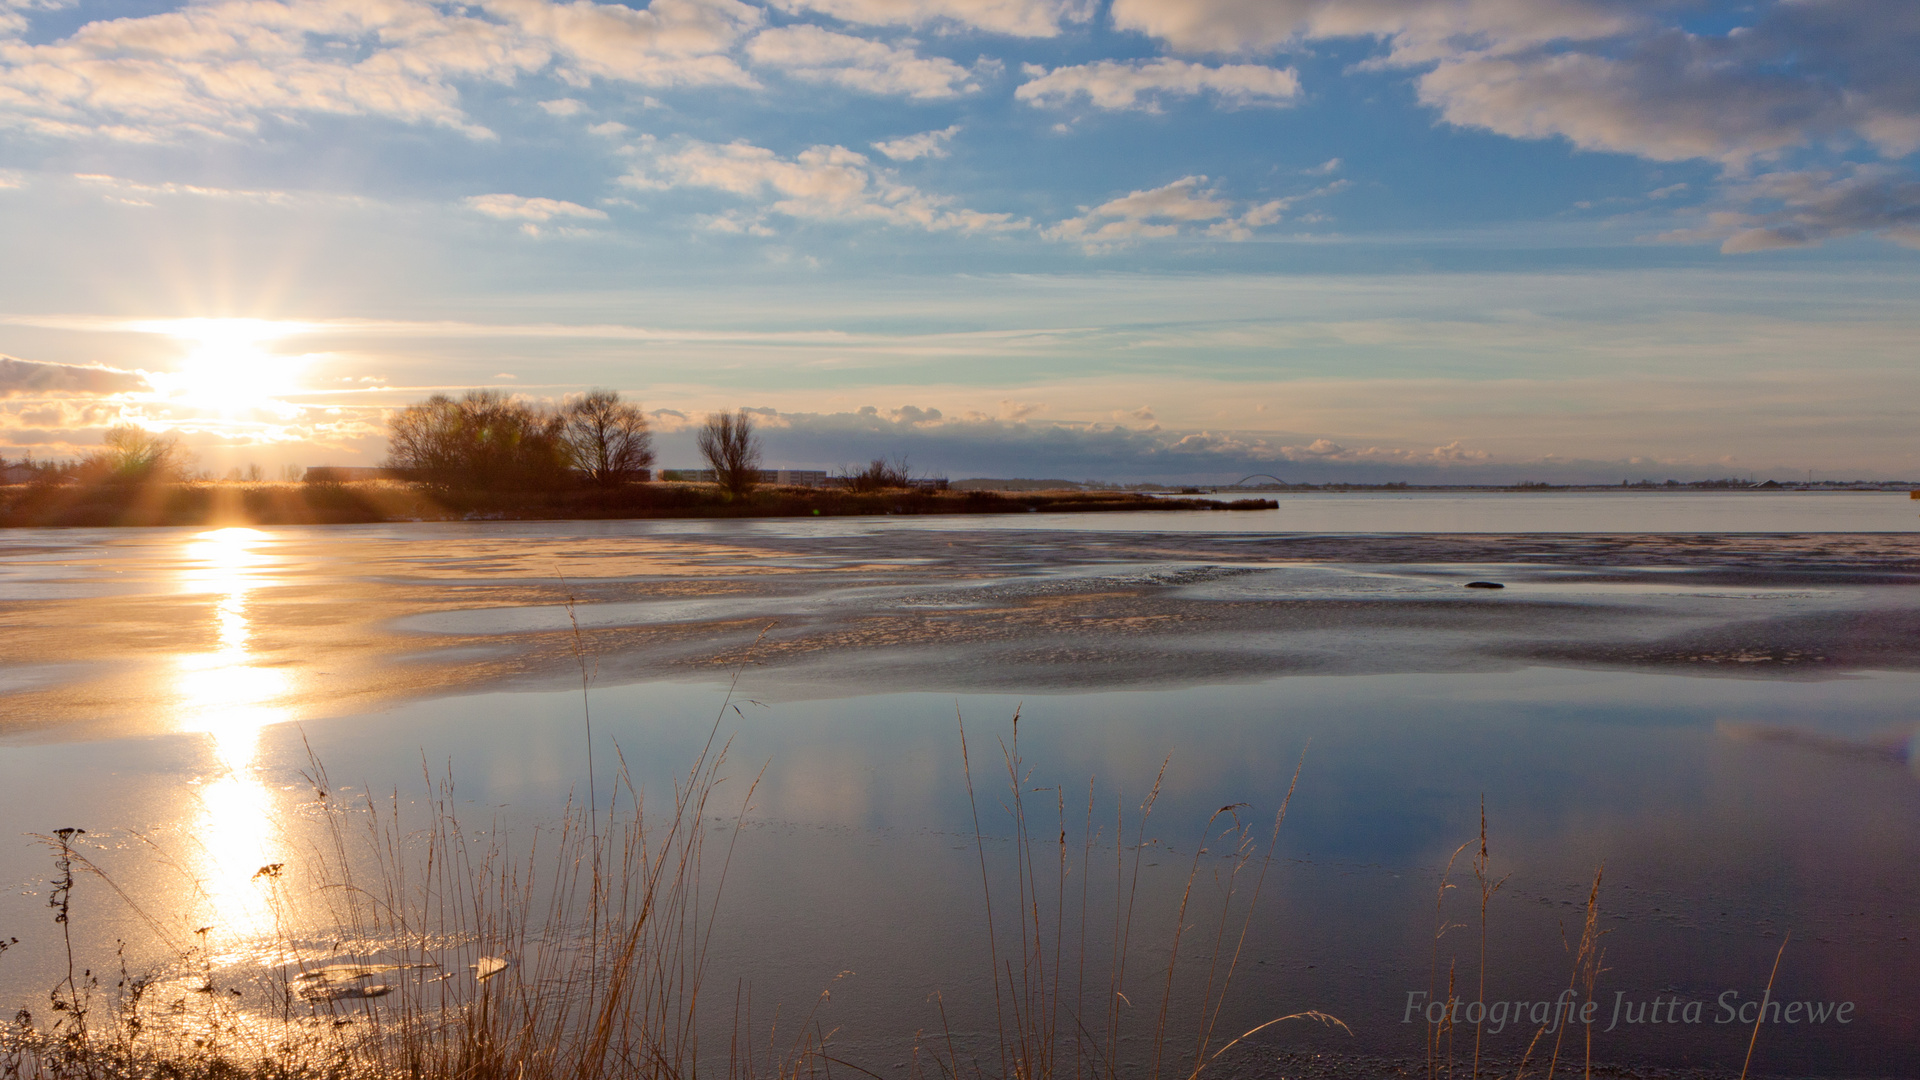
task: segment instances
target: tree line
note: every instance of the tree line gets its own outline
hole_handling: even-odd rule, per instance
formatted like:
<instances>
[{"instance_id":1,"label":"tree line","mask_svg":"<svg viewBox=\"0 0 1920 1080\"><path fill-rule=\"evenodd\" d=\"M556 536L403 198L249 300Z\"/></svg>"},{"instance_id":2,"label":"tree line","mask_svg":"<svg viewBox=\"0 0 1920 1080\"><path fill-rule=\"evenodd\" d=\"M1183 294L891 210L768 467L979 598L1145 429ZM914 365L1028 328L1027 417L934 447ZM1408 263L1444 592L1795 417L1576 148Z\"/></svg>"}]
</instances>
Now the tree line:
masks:
<instances>
[{"instance_id":1,"label":"tree line","mask_svg":"<svg viewBox=\"0 0 1920 1080\"><path fill-rule=\"evenodd\" d=\"M594 389L555 408L513 398L497 390L472 390L457 398L441 394L402 409L390 418L388 469L437 487L531 490L574 481L609 487L649 478L655 460L651 432L643 410L611 389ZM750 414L742 410L711 415L697 434L697 447L721 486L734 495L743 495L758 483L763 452Z\"/></svg>"},{"instance_id":2,"label":"tree line","mask_svg":"<svg viewBox=\"0 0 1920 1080\"><path fill-rule=\"evenodd\" d=\"M456 397L440 393L394 412L388 419L389 448L384 467L402 477L442 489L526 491L587 484L609 488L650 478L655 458L648 421L641 408L612 389L596 388L554 407L516 398L497 390L477 389ZM120 424L106 432L101 449L72 464L21 462L45 478L134 483L193 479L192 462L173 432L152 432L133 424ZM696 445L718 485L736 498L763 482L762 444L751 414L743 409L709 415L696 433ZM838 485L858 492L910 487L915 481L906 458L874 460L866 466L841 468L832 478ZM263 479L257 466L231 479Z\"/></svg>"},{"instance_id":3,"label":"tree line","mask_svg":"<svg viewBox=\"0 0 1920 1080\"><path fill-rule=\"evenodd\" d=\"M611 389L594 389L557 407L544 406L492 390L472 390L457 399L441 394L402 409L389 419L389 454L385 466L405 477L448 489L532 490L574 481L608 487L648 479L655 459L647 419L639 407ZM710 414L696 433L696 445L716 484L734 497L741 497L764 480L762 444L751 413L743 409ZM841 468L832 479L840 486L859 492L911 487L916 482L906 457Z\"/></svg>"}]
</instances>

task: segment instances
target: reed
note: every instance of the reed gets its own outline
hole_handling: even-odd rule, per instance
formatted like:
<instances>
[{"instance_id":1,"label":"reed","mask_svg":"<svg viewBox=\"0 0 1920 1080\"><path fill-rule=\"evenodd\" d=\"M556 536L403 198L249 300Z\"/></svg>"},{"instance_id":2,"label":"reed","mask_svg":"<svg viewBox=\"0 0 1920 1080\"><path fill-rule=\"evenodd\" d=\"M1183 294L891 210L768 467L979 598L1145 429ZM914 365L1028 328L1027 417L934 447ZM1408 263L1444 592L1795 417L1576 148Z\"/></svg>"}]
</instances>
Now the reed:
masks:
<instances>
[{"instance_id":1,"label":"reed","mask_svg":"<svg viewBox=\"0 0 1920 1080\"><path fill-rule=\"evenodd\" d=\"M519 836L497 821L464 821L454 777L422 765L423 799L342 795L309 748L312 825L288 858L252 874L273 928L249 946L261 960L249 977L216 963L207 926L185 934L168 926L62 830L44 838L56 863L55 922L72 952L72 895L92 880L120 898L173 953L165 967L136 975L127 970L108 988L71 962L43 1017L23 1008L0 1033L0 1080L242 1080L604 1080L684 1080L723 1069L729 1080L777 1080L867 1068L838 1054L814 1009L758 1029L746 984L713 1001L707 983L720 899L759 776L735 783L724 728L730 693L698 753L658 804L648 802L618 751L615 786L605 805L570 802L554 822ZM1161 777L1132 812L1116 803L1112 837L1101 835L1090 781L1082 837L1070 841L1064 787L1037 788L1021 753L1018 716L999 750L1006 824L990 831L973 788L973 759L961 726L965 779L974 810L995 1023L984 1042L948 1027L942 998L938 1040L915 1037L911 1059L950 1080L1110 1080L1200 1075L1235 1047L1282 1019L1339 1022L1314 1011L1274 1018L1250 1031L1222 1031L1222 1021L1287 806L1262 830L1235 804L1216 810L1195 838L1184 888L1167 935L1139 933L1143 859L1171 853L1148 833ZM732 1036L703 1050L701 1036L727 1030ZM1112 895L1103 901L1094 885L1110 874Z\"/></svg>"},{"instance_id":2,"label":"reed","mask_svg":"<svg viewBox=\"0 0 1920 1080\"><path fill-rule=\"evenodd\" d=\"M115 1076L399 1077L522 1080L692 1077L699 1057L701 999L718 902L740 824L758 778L726 802L727 830L708 827L720 807L728 750L718 722L658 813L651 812L621 760L603 835L590 826L595 810L570 803L557 822L534 833L522 848L503 827L472 830L459 813L452 776L426 777L431 796L418 814L397 797L341 801L317 759L307 773L322 822L302 858L262 867L254 876L277 929L260 951L274 959L262 986L219 986L204 947L181 947L168 971L120 981L106 1011L90 978L70 970L51 997L51 1017L43 1023L23 1008L0 1037L0 1076L23 1080ZM72 844L74 829L47 837L56 857L55 921L71 943L70 899L78 878L113 879ZM735 1062L745 1076L779 1076L793 1068L784 1053ZM150 991L167 980L184 994L170 1003Z\"/></svg>"},{"instance_id":3,"label":"reed","mask_svg":"<svg viewBox=\"0 0 1920 1080\"><path fill-rule=\"evenodd\" d=\"M1237 1033L1221 1027L1282 826L1299 778L1299 766L1267 832L1244 816L1246 804L1229 804L1212 813L1195 838L1169 931L1153 946L1165 958L1144 973L1136 973L1143 864L1150 853L1174 854L1148 831L1165 778L1165 760L1129 819L1124 798L1115 798L1112 839L1103 844L1093 782L1089 781L1081 841L1070 841L1065 785L1037 785L1019 746L1020 713L1015 711L1010 738L997 741L1007 853L991 862L964 721L959 724L964 774L973 818L986 921L985 934L995 1021L988 1048L969 1054L961 1049L941 1007L939 1038L926 1041L923 1054L943 1080L1116 1080L1126 1078L1195 1080L1236 1047L1276 1024L1305 1019L1346 1030L1339 1019L1313 1009L1275 1016ZM1091 884L1110 869L1095 864L1111 851L1111 891L1099 905L1108 912L1104 924L1097 913Z\"/></svg>"}]
</instances>

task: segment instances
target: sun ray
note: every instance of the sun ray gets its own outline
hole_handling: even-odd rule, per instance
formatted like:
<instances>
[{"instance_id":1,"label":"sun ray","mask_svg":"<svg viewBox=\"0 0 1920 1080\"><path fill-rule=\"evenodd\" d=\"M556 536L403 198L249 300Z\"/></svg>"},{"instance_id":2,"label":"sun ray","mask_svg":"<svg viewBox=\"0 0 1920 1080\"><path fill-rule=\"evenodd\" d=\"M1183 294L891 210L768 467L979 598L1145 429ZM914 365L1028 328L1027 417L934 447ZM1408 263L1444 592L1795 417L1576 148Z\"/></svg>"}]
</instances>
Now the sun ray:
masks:
<instances>
[{"instance_id":1,"label":"sun ray","mask_svg":"<svg viewBox=\"0 0 1920 1080\"><path fill-rule=\"evenodd\" d=\"M260 410L282 411L281 397L298 391L305 358L272 352L267 343L304 331L304 324L255 319L193 318L152 323L149 328L188 343L188 350L177 371L152 373L148 377L161 397L172 404L229 417Z\"/></svg>"}]
</instances>

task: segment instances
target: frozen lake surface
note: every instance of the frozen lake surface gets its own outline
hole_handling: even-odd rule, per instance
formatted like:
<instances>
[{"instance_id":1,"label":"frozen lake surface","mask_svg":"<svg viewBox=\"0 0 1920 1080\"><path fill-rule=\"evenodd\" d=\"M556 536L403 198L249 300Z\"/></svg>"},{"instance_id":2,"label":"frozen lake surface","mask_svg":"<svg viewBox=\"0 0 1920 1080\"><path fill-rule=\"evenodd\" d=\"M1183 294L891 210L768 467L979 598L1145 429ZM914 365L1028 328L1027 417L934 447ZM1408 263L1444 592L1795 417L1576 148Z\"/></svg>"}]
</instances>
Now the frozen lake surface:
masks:
<instances>
[{"instance_id":1,"label":"frozen lake surface","mask_svg":"<svg viewBox=\"0 0 1920 1080\"><path fill-rule=\"evenodd\" d=\"M1477 898L1465 861L1440 915L1474 929L1434 943L1439 878L1462 843L1475 841L1484 798L1493 875L1510 875L1490 905L1488 999L1551 997L1569 980L1563 934L1577 934L1595 869L1608 951L1598 990L1630 1002L1672 997L1706 1004L1701 1024L1622 1024L1596 1036L1596 1060L1737 1074L1751 1028L1713 1022L1716 1001L1757 999L1785 936L1775 998L1855 1003L1848 1023L1776 1025L1761 1031L1755 1073L1901 1075L1920 1036L1920 542L1915 509L1894 495L1578 496L1581 506L1542 520L1543 496L1328 497L1275 512L812 521L500 523L269 530L49 530L0 534L0 930L21 943L0 956L0 987L24 1005L44 1001L55 969L46 851L29 834L84 827L84 851L144 905L144 916L83 880L75 907L100 971L126 941L130 963L165 966L156 926L207 928L218 962L237 971L262 962L259 867L307 857L311 752L343 796L425 802L426 776L452 772L466 819L524 831L554 819L587 785L580 660L585 659L603 800L619 753L651 798L671 789L720 714L734 791L763 768L724 892L711 963L716 986L750 979L756 1001L811 1004L829 984L841 1055L891 1075L939 990L965 1033L987 1022L977 842L959 758L964 717L977 777L1018 710L1030 786L1066 789L1067 816L1137 803L1167 764L1140 891L1143 927L1168 923L1208 818L1244 802L1244 814L1269 821L1305 754L1228 1019L1244 1024L1313 1007L1342 1017L1354 1036L1316 1027L1273 1028L1228 1064L1256 1076L1290 1053L1419 1057L1424 1028L1404 1022L1410 994L1432 987L1435 957L1477 965ZM997 793L983 799L987 856L997 860L1009 835ZM1490 1053L1518 1055L1532 1029L1487 1035Z\"/></svg>"}]
</instances>

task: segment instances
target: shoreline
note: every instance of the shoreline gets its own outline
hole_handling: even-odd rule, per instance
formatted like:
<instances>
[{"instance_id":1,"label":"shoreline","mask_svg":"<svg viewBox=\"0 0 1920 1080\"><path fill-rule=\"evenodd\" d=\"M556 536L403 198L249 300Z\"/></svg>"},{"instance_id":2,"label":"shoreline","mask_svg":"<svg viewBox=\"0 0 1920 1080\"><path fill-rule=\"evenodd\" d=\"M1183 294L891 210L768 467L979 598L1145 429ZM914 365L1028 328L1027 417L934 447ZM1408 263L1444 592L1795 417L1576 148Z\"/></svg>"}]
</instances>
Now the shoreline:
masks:
<instances>
[{"instance_id":1,"label":"shoreline","mask_svg":"<svg viewBox=\"0 0 1920 1080\"><path fill-rule=\"evenodd\" d=\"M1270 510L1279 507L1273 499L1166 498L1135 492L1055 490L1030 492L897 490L868 492L766 485L733 500L713 485L670 482L635 483L616 488L583 488L536 492L439 491L407 481L373 480L318 483L238 483L222 481L134 485L95 484L23 485L0 489L0 528L299 525L466 521L632 520L662 518L784 518L911 515Z\"/></svg>"}]
</instances>

